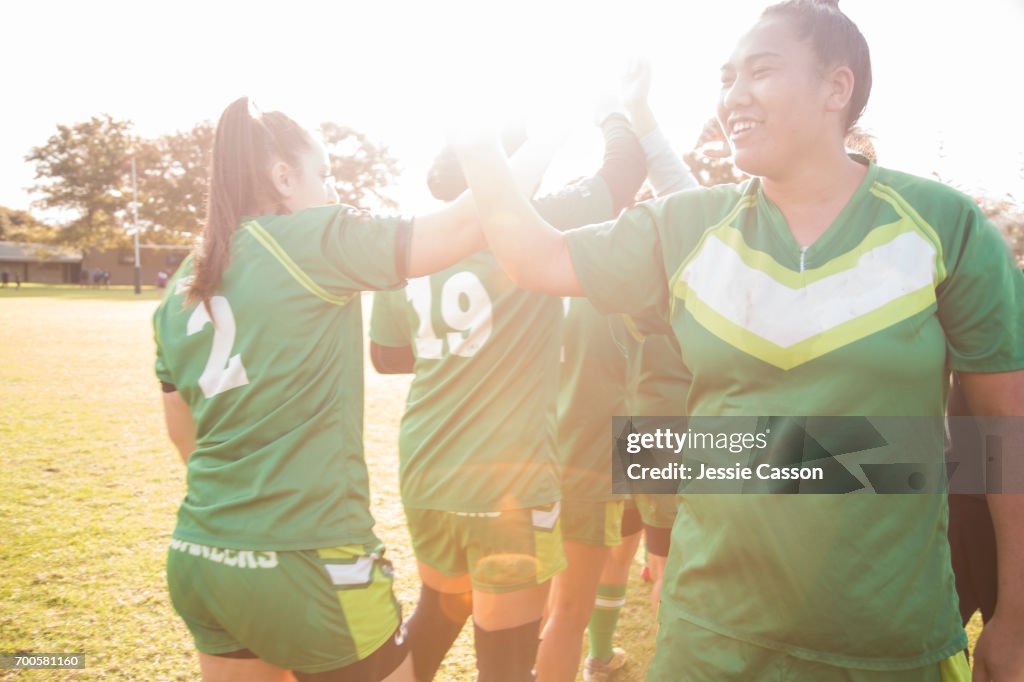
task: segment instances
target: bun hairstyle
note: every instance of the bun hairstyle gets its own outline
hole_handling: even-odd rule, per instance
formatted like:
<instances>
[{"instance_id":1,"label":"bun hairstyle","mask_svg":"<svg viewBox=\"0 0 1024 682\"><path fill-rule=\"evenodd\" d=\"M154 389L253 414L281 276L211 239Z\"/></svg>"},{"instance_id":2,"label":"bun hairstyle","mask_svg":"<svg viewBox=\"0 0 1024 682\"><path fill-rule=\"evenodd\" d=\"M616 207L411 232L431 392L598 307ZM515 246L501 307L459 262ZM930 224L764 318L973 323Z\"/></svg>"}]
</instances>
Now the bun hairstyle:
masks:
<instances>
[{"instance_id":1,"label":"bun hairstyle","mask_svg":"<svg viewBox=\"0 0 1024 682\"><path fill-rule=\"evenodd\" d=\"M852 130L864 111L870 94L872 79L870 55L867 43L857 26L839 8L839 0L787 0L766 8L761 18L782 17L792 22L800 39L809 40L824 69L840 66L848 66L854 74L855 83L848 107L846 131Z\"/></svg>"},{"instance_id":2,"label":"bun hairstyle","mask_svg":"<svg viewBox=\"0 0 1024 682\"><path fill-rule=\"evenodd\" d=\"M259 215L271 212L286 213L281 196L272 182L270 170L275 162L282 161L298 169L300 156L311 148L312 142L307 132L291 118L279 111L262 113L245 96L231 103L222 113L216 128L210 172L206 222L202 233L193 250L194 276L189 286L186 304L202 301L208 306L209 299L220 285L229 261L231 237L245 215Z\"/></svg>"}]
</instances>

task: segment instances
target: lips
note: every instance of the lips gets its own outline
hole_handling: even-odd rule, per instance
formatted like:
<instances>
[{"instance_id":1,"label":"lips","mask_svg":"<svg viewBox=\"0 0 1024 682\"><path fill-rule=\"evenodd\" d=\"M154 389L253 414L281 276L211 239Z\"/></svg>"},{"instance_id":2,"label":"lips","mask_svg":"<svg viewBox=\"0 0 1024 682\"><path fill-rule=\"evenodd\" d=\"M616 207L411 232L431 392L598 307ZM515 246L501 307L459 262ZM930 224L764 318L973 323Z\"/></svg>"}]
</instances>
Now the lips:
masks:
<instances>
[{"instance_id":1,"label":"lips","mask_svg":"<svg viewBox=\"0 0 1024 682\"><path fill-rule=\"evenodd\" d=\"M755 131L763 125L760 121L754 119L739 117L728 120L728 129L730 140L735 143L742 142L750 136Z\"/></svg>"}]
</instances>

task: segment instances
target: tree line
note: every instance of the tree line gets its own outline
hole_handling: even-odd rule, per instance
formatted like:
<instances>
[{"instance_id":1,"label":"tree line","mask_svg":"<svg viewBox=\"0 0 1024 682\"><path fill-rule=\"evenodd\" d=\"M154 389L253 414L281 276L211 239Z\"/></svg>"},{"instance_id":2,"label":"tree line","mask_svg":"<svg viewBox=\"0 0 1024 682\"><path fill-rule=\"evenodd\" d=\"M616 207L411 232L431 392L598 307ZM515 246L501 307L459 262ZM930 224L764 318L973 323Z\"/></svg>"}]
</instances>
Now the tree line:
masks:
<instances>
[{"instance_id":1,"label":"tree line","mask_svg":"<svg viewBox=\"0 0 1024 682\"><path fill-rule=\"evenodd\" d=\"M81 251L127 245L133 226L131 160L136 162L138 214L141 241L150 244L189 244L202 229L206 209L206 185L215 127L205 120L189 129L150 139L135 135L132 122L104 114L79 123L59 126L45 143L32 148L26 159L35 166L35 183L27 189L35 196L34 207L47 210L57 210L71 218L61 227L45 224L28 212L0 207L0 240L59 244ZM362 208L393 208L397 205L387 192L400 175L401 168L386 146L378 144L354 128L326 122L321 127L341 202Z\"/></svg>"},{"instance_id":2,"label":"tree line","mask_svg":"<svg viewBox=\"0 0 1024 682\"><path fill-rule=\"evenodd\" d=\"M201 230L205 214L207 173L214 136L214 125L204 121L189 129L149 139L134 135L132 122L104 114L79 123L57 126L57 130L44 144L34 147L25 159L35 165L35 182L28 190L37 196L35 206L73 216L68 223L57 228L40 221L29 212L0 207L0 240L66 245L79 251L127 245L132 225L131 159L136 160L140 240L150 244L189 244ZM402 170L386 146L375 142L354 128L325 121L320 129L329 153L340 201L364 209L396 208L396 203L388 194ZM1024 260L1024 211L1014 197L999 199L981 196L975 199L1006 236L1018 258ZM739 181L745 178L727 159L710 159L691 150L683 157L703 186ZM875 153L869 136L859 133L848 141L848 146L873 158Z\"/></svg>"}]
</instances>

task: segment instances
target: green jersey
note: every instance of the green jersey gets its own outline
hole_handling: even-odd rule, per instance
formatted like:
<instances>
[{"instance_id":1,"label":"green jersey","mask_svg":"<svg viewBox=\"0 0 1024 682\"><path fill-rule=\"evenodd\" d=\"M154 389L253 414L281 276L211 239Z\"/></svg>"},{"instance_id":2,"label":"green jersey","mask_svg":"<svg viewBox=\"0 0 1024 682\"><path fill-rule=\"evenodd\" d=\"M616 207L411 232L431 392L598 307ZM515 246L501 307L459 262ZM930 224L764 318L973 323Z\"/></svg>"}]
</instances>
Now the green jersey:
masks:
<instances>
[{"instance_id":1,"label":"green jersey","mask_svg":"<svg viewBox=\"0 0 1024 682\"><path fill-rule=\"evenodd\" d=\"M616 222L569 232L569 249L582 285L600 310L625 312L673 330L693 380L686 404L688 415L942 416L950 368L973 372L1001 372L1024 368L1024 280L1001 237L972 200L940 184L869 165L865 179L831 226L807 249L797 246L779 209L764 194L758 181L680 193L626 212ZM733 638L837 666L881 670L909 669L935 663L965 648L946 537L946 501L943 495L825 495L727 496L683 494L663 588L663 605L671 614ZM939 428L930 447L942 462L942 434Z\"/></svg>"},{"instance_id":2,"label":"green jersey","mask_svg":"<svg viewBox=\"0 0 1024 682\"><path fill-rule=\"evenodd\" d=\"M611 420L613 416L626 414L626 359L621 344L626 332L622 317L617 315L600 315L586 298L564 299L565 320L563 338L560 386L558 400L558 444L562 469L562 493L564 498L583 501L609 501L622 497L611 493L611 471L612 461Z\"/></svg>"},{"instance_id":3,"label":"green jersey","mask_svg":"<svg viewBox=\"0 0 1024 682\"><path fill-rule=\"evenodd\" d=\"M160 380L173 384L190 408L196 425L196 447L187 464L187 493L179 510L175 538L224 548L263 550L309 549L374 542L362 442L363 388L360 290L402 286L405 267L396 255L401 221L372 219L348 207L321 207L293 214L245 219L230 240L230 264L210 305L185 305L186 284L193 272L190 259L177 273L154 316L157 348L156 373Z\"/></svg>"},{"instance_id":4,"label":"green jersey","mask_svg":"<svg viewBox=\"0 0 1024 682\"><path fill-rule=\"evenodd\" d=\"M685 364L676 338L669 334L658 334L638 338L635 325L627 318L627 326L631 332L626 337L629 414L637 416L685 416L686 401L690 385L690 376Z\"/></svg>"},{"instance_id":5,"label":"green jersey","mask_svg":"<svg viewBox=\"0 0 1024 682\"><path fill-rule=\"evenodd\" d=\"M375 296L370 336L379 346L412 346L415 356L414 377L400 427L399 445L401 494L405 507L463 512L489 512L542 505L560 499L556 441L556 408L562 315L561 299L515 288L490 252L482 252L431 276L411 280L405 290ZM612 217L612 200L606 184L599 176L537 201L537 209L554 225L569 228Z\"/></svg>"}]
</instances>

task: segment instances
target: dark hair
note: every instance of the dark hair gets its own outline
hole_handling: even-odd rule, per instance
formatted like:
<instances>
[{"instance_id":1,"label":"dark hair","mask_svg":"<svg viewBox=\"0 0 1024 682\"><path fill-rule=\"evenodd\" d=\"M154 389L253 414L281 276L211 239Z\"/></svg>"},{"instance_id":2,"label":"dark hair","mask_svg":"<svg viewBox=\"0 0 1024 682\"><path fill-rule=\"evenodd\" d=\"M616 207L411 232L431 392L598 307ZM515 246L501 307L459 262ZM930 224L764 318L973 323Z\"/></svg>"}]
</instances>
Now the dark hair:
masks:
<instances>
[{"instance_id":1,"label":"dark hair","mask_svg":"<svg viewBox=\"0 0 1024 682\"><path fill-rule=\"evenodd\" d=\"M222 114L216 128L210 172L206 222L202 233L193 250L194 276L189 286L186 304L202 301L206 304L219 286L229 262L230 242L242 216L262 214L269 205L279 212L286 212L281 203L281 197L271 179L270 169L278 159L298 168L300 155L311 148L311 141L307 132L291 118L278 111L260 113L246 96L231 103Z\"/></svg>"},{"instance_id":2,"label":"dark hair","mask_svg":"<svg viewBox=\"0 0 1024 682\"><path fill-rule=\"evenodd\" d=\"M441 201L450 202L454 200L467 189L468 185L458 160L453 150L449 147L445 147L434 160L427 174L427 185L433 197ZM507 126L502 134L502 141L506 154L512 154L522 145L526 138L526 133L522 126Z\"/></svg>"},{"instance_id":3,"label":"dark hair","mask_svg":"<svg viewBox=\"0 0 1024 682\"><path fill-rule=\"evenodd\" d=\"M812 47L826 69L841 65L850 67L855 79L854 87L848 106L846 130L851 130L856 124L866 107L872 84L870 55L867 43L857 26L838 7L838 0L787 0L766 8L761 16L765 18L778 16L791 20L800 39L810 39Z\"/></svg>"}]
</instances>

